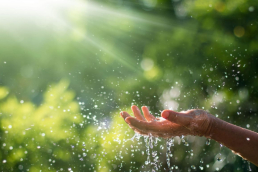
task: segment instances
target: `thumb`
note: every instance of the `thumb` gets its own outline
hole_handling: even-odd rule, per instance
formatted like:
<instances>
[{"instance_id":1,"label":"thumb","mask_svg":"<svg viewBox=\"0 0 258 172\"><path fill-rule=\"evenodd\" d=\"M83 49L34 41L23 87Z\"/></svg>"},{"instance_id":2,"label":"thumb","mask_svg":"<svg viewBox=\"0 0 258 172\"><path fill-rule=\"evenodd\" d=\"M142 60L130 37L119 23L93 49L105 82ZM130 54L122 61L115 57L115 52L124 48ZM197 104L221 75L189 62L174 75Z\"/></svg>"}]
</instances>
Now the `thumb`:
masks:
<instances>
[{"instance_id":1,"label":"thumb","mask_svg":"<svg viewBox=\"0 0 258 172\"><path fill-rule=\"evenodd\" d=\"M186 114L177 112L170 110L164 110L161 114L162 117L174 123L176 123L183 126L187 126L189 124L192 117Z\"/></svg>"}]
</instances>

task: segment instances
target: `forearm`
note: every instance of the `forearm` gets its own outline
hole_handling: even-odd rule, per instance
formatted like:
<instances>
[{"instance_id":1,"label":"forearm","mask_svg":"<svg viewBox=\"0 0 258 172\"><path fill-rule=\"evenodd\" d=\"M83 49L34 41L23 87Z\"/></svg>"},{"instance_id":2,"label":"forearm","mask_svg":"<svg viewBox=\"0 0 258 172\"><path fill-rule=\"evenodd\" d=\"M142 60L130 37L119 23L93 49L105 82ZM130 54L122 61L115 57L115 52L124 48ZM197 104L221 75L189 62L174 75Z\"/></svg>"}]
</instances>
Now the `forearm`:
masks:
<instances>
[{"instance_id":1,"label":"forearm","mask_svg":"<svg viewBox=\"0 0 258 172\"><path fill-rule=\"evenodd\" d=\"M232 124L226 122L220 119L213 117L211 126L208 137L222 144L227 147L233 151L237 154L251 162L257 166L258 166L258 133L248 130Z\"/></svg>"}]
</instances>

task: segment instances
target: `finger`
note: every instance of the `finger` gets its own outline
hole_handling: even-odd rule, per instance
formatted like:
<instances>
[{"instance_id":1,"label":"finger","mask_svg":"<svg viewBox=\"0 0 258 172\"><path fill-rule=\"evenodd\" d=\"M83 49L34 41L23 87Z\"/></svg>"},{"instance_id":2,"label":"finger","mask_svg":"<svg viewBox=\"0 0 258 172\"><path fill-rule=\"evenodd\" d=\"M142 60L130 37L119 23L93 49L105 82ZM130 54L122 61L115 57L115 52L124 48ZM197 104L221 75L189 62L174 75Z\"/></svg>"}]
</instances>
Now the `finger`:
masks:
<instances>
[{"instance_id":1,"label":"finger","mask_svg":"<svg viewBox=\"0 0 258 172\"><path fill-rule=\"evenodd\" d=\"M161 126L158 125L155 123L144 121L142 121L132 117L129 117L124 120L131 126L141 131L146 132L155 132L159 131Z\"/></svg>"},{"instance_id":2,"label":"finger","mask_svg":"<svg viewBox=\"0 0 258 172\"><path fill-rule=\"evenodd\" d=\"M137 119L133 117L127 117L125 120L125 121L129 126L131 128L136 132L141 134L148 135L148 131L145 130L143 126L148 123L146 121L142 121Z\"/></svg>"},{"instance_id":3,"label":"finger","mask_svg":"<svg viewBox=\"0 0 258 172\"><path fill-rule=\"evenodd\" d=\"M187 114L177 112L170 110L164 110L161 114L162 117L170 121L178 124L183 126L187 126L190 122L190 121L192 118L192 116Z\"/></svg>"},{"instance_id":4,"label":"finger","mask_svg":"<svg viewBox=\"0 0 258 172\"><path fill-rule=\"evenodd\" d=\"M126 112L122 112L124 111L120 112L121 117L123 117L125 121L129 126L129 127L135 131L135 132L143 135L147 135L149 134L145 131L142 131L131 125L130 126L130 122L129 124L125 119L127 118L131 118L130 117L136 120L138 119L132 117Z\"/></svg>"},{"instance_id":5,"label":"finger","mask_svg":"<svg viewBox=\"0 0 258 172\"><path fill-rule=\"evenodd\" d=\"M124 118L125 119L128 117L132 117L126 112L122 111L121 113L120 111L120 116Z\"/></svg>"},{"instance_id":6,"label":"finger","mask_svg":"<svg viewBox=\"0 0 258 172\"><path fill-rule=\"evenodd\" d=\"M147 121L154 121L156 118L152 115L150 113L147 107L145 106L143 106L142 109L144 116L145 117Z\"/></svg>"},{"instance_id":7,"label":"finger","mask_svg":"<svg viewBox=\"0 0 258 172\"><path fill-rule=\"evenodd\" d=\"M133 130L135 130L133 131L142 135L148 135L148 132L140 130L131 125L128 126Z\"/></svg>"},{"instance_id":8,"label":"finger","mask_svg":"<svg viewBox=\"0 0 258 172\"><path fill-rule=\"evenodd\" d=\"M144 117L142 115L138 107L134 105L131 107L131 108L133 112L135 117L139 120L144 121L146 121Z\"/></svg>"}]
</instances>

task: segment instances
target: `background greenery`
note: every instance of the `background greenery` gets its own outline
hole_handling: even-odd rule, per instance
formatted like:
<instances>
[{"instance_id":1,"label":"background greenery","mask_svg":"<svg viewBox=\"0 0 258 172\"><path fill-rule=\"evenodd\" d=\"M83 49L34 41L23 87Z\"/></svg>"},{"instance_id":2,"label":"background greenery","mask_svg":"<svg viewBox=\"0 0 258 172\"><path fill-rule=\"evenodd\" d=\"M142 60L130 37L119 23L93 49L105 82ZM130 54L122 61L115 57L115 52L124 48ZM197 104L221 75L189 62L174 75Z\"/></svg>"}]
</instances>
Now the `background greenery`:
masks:
<instances>
[{"instance_id":1,"label":"background greenery","mask_svg":"<svg viewBox=\"0 0 258 172\"><path fill-rule=\"evenodd\" d=\"M159 138L151 151L151 164L146 164L146 144L143 137L131 139L134 134L118 115L122 109L130 112L130 105L135 104L139 106L147 105L155 116L159 116L162 109L185 110L195 108L203 108L218 117L229 122L258 132L257 116L258 88L257 70L258 60L258 21L258 6L255 1L247 0L172 0L115 0L75 1L0 1L0 148L0 171L167 171L166 154L166 141ZM209 146L204 138L188 136L183 139L176 137L171 149L173 156L169 159L175 171L240 171L258 170L258 168L235 155L228 149L212 140Z\"/></svg>"}]
</instances>

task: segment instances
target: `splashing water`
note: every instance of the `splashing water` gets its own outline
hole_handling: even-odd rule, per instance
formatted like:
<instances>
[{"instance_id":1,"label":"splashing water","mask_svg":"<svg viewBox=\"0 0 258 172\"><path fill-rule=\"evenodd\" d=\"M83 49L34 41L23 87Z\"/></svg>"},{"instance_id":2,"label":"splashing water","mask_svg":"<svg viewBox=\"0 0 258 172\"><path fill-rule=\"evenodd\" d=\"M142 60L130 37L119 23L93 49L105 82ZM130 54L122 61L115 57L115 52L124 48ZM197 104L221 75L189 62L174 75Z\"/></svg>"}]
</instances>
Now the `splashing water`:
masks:
<instances>
[{"instance_id":1,"label":"splashing water","mask_svg":"<svg viewBox=\"0 0 258 172\"><path fill-rule=\"evenodd\" d=\"M171 167L170 160L170 159L173 155L171 152L170 148L172 147L170 146L174 146L174 139L173 138L169 138L168 140L167 138L166 145L167 147L166 158L168 169L170 172L172 172L173 167Z\"/></svg>"},{"instance_id":2,"label":"splashing water","mask_svg":"<svg viewBox=\"0 0 258 172\"><path fill-rule=\"evenodd\" d=\"M159 164L159 160L158 151L156 150L152 150L154 148L153 145L154 142L154 146L157 147L159 139L150 135L149 144L150 142L150 147L152 152L151 154L153 159L153 162L151 162L151 165L155 166L154 167L154 169L152 169L152 172L158 171L160 166Z\"/></svg>"},{"instance_id":3,"label":"splashing water","mask_svg":"<svg viewBox=\"0 0 258 172\"><path fill-rule=\"evenodd\" d=\"M140 134L136 133L135 134L132 138L123 140L124 142L131 141L135 142L140 142L140 138L143 137L146 149L146 150L141 152L143 156L146 152L147 158L147 159L142 167L143 169L147 166L151 167L151 172L155 172L160 171L163 165L163 164L160 160L159 154L160 155L161 153L156 149L164 150L164 146L158 143L162 143L162 139L155 137L151 134L147 135L149 136L144 136ZM164 170L168 170L170 172L171 172L175 169L176 171L179 167L175 165L171 165L171 159L173 156L171 149L172 146L174 146L174 137L166 139L166 155L167 169L165 167ZM201 157L200 161L200 165L198 166L192 165L187 169L200 170L204 170L205 166L203 159ZM184 136L182 136L180 140L184 145L185 146L189 146L189 144ZM216 159L218 162L223 161L222 155L223 154L219 153L217 158ZM247 168L248 171L252 171L251 166L249 161L247 161L248 165ZM205 144L210 146L211 139L207 139ZM220 150L220 152L223 147L223 144L219 144ZM219 171L218 167L214 170ZM207 164L206 167L209 168L209 164ZM191 154L193 154L192 150L191 149ZM122 164L121 162L121 166L122 168Z\"/></svg>"},{"instance_id":4,"label":"splashing water","mask_svg":"<svg viewBox=\"0 0 258 172\"><path fill-rule=\"evenodd\" d=\"M150 140L148 136L144 136L144 139L146 147L147 160L145 161L145 165L151 164L150 163L150 144L151 138Z\"/></svg>"},{"instance_id":5,"label":"splashing water","mask_svg":"<svg viewBox=\"0 0 258 172\"><path fill-rule=\"evenodd\" d=\"M124 140L124 142L130 141L134 141L134 139L137 139L135 140L139 142L140 139L142 135L141 135L137 133L135 133L135 134L132 138Z\"/></svg>"},{"instance_id":6,"label":"splashing water","mask_svg":"<svg viewBox=\"0 0 258 172\"><path fill-rule=\"evenodd\" d=\"M159 160L158 153L157 151L153 150L154 146L157 146L158 145L158 141L159 139L152 136L152 134L149 134L149 136L144 136L144 139L146 147L147 160L145 161L145 165L146 165L150 164L154 166L154 169L152 169L152 172L155 172L155 170L158 170L160 166L159 164ZM152 156L153 160L153 162L151 162L151 158L150 155Z\"/></svg>"},{"instance_id":7,"label":"splashing water","mask_svg":"<svg viewBox=\"0 0 258 172\"><path fill-rule=\"evenodd\" d=\"M146 151L142 151L142 155L144 155L146 152L147 158L147 159L144 164L147 166L147 165L151 165L152 166L152 170L150 171L154 172L159 171L159 170L162 166L162 163L160 162L159 153L157 149L154 148L157 148L159 145L159 141L162 141L158 138L151 135L153 134L149 134L148 136L143 136L144 142L145 143ZM140 134L137 134L132 138L128 140L134 141L135 137L137 141L139 141L141 136ZM141 167L144 168L144 166Z\"/></svg>"}]
</instances>

